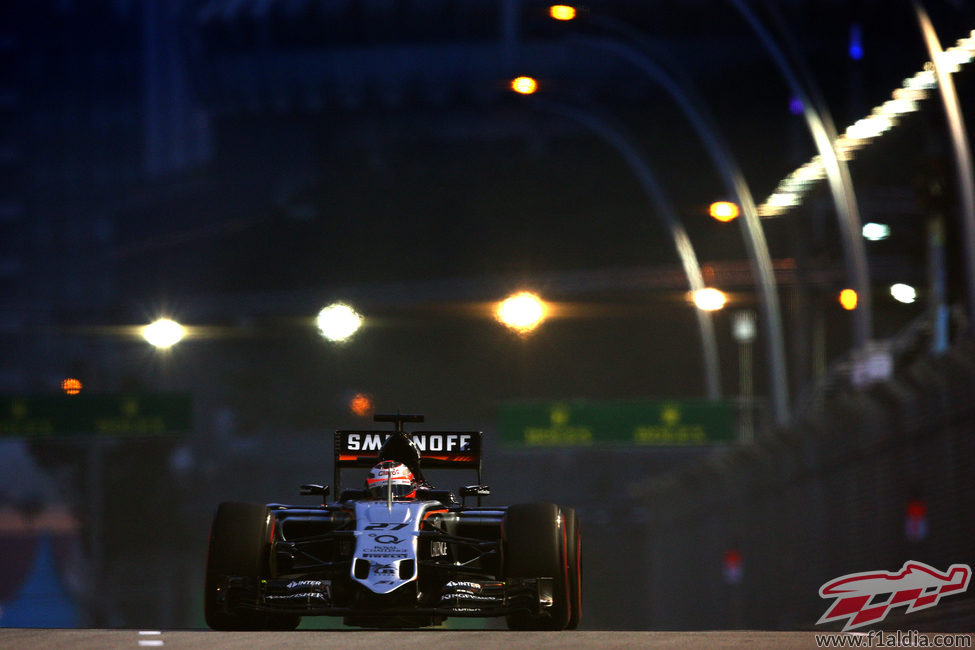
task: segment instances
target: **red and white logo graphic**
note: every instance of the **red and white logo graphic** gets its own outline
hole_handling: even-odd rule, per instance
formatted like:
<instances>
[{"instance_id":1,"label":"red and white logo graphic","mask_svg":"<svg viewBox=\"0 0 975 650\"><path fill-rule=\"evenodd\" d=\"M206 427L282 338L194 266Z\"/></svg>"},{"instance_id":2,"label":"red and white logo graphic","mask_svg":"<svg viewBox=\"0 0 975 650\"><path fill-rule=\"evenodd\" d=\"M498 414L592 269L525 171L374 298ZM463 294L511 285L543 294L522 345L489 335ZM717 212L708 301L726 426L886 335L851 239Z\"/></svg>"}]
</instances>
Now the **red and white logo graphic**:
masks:
<instances>
[{"instance_id":1,"label":"red and white logo graphic","mask_svg":"<svg viewBox=\"0 0 975 650\"><path fill-rule=\"evenodd\" d=\"M963 564L953 564L943 573L921 562L909 561L896 573L881 571L866 572L846 575L832 580L821 586L819 594L823 599L836 598L835 602L817 622L819 624L841 620L847 618L843 631L857 628L884 620L893 607L906 606L906 614L936 606L943 596L963 593L967 590L971 576L971 567Z\"/></svg>"}]
</instances>

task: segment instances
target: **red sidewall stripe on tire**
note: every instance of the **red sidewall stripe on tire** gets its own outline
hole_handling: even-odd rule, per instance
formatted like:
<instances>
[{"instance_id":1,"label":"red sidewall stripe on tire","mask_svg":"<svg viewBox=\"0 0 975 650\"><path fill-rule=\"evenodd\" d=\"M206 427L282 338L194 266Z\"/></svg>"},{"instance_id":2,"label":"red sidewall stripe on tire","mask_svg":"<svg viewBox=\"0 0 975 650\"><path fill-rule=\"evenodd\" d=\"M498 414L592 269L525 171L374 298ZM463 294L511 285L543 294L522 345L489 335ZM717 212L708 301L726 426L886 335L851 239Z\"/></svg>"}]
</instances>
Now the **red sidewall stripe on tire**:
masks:
<instances>
[{"instance_id":1,"label":"red sidewall stripe on tire","mask_svg":"<svg viewBox=\"0 0 975 650\"><path fill-rule=\"evenodd\" d=\"M576 520L575 540L576 556L576 578L577 592L576 596L577 618L581 620L582 608L581 590L582 580L581 553L581 532L578 520Z\"/></svg>"},{"instance_id":2,"label":"red sidewall stripe on tire","mask_svg":"<svg viewBox=\"0 0 975 650\"><path fill-rule=\"evenodd\" d=\"M560 510L560 517L562 540L562 551L564 584L566 595L566 612L568 616L567 621L571 619L572 611L572 595L571 584L569 580L569 562L567 542L566 521L564 513Z\"/></svg>"}]
</instances>

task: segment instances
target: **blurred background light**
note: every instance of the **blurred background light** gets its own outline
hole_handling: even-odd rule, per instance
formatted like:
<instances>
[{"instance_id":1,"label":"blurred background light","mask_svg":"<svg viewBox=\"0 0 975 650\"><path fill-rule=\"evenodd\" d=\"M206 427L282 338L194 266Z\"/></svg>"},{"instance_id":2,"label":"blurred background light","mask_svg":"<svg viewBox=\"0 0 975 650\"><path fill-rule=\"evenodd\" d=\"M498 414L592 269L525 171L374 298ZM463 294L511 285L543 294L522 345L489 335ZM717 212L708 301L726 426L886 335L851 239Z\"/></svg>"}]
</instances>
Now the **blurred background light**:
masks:
<instances>
[{"instance_id":1,"label":"blurred background light","mask_svg":"<svg viewBox=\"0 0 975 650\"><path fill-rule=\"evenodd\" d=\"M889 225L874 222L870 222L863 225L862 230L862 236L869 241L881 241L887 239L890 235L890 229Z\"/></svg>"},{"instance_id":2,"label":"blurred background light","mask_svg":"<svg viewBox=\"0 0 975 650\"><path fill-rule=\"evenodd\" d=\"M143 328L142 333L143 338L153 346L157 348L164 349L170 348L184 338L185 334L185 328L177 322L167 318L163 318L157 320Z\"/></svg>"},{"instance_id":3,"label":"blurred background light","mask_svg":"<svg viewBox=\"0 0 975 650\"><path fill-rule=\"evenodd\" d=\"M850 59L857 61L862 60L864 56L864 50L862 42L862 30L859 23L853 23L850 27L849 45L848 52Z\"/></svg>"},{"instance_id":4,"label":"blurred background light","mask_svg":"<svg viewBox=\"0 0 975 650\"><path fill-rule=\"evenodd\" d=\"M915 302L917 298L917 293L915 287L902 283L896 283L890 287L890 293L893 298L899 302L906 304L911 304Z\"/></svg>"},{"instance_id":5,"label":"blurred background light","mask_svg":"<svg viewBox=\"0 0 975 650\"><path fill-rule=\"evenodd\" d=\"M846 310L851 311L857 308L858 300L858 295L856 291L848 288L841 291L839 295L839 301L841 306Z\"/></svg>"},{"instance_id":6,"label":"blurred background light","mask_svg":"<svg viewBox=\"0 0 975 650\"><path fill-rule=\"evenodd\" d=\"M576 8L568 5L553 5L549 7L549 14L554 20L566 21L573 20L577 14Z\"/></svg>"},{"instance_id":7,"label":"blurred background light","mask_svg":"<svg viewBox=\"0 0 975 650\"><path fill-rule=\"evenodd\" d=\"M362 417L367 417L372 415L375 410L374 401L370 395L362 393L358 393L353 396L349 403L349 411L355 415Z\"/></svg>"},{"instance_id":8,"label":"blurred background light","mask_svg":"<svg viewBox=\"0 0 975 650\"><path fill-rule=\"evenodd\" d=\"M322 336L331 342L344 342L353 336L361 326L363 321L363 317L351 307L343 303L335 303L322 309L317 316L317 326Z\"/></svg>"},{"instance_id":9,"label":"blurred background light","mask_svg":"<svg viewBox=\"0 0 975 650\"><path fill-rule=\"evenodd\" d=\"M709 212L710 216L719 221L724 222L728 222L733 220L739 216L740 212L738 205L732 202L724 201L719 201L711 204L709 208Z\"/></svg>"},{"instance_id":10,"label":"blurred background light","mask_svg":"<svg viewBox=\"0 0 975 650\"><path fill-rule=\"evenodd\" d=\"M527 95L535 93L538 88L538 83L534 78L526 76L519 76L511 81L511 89L520 94Z\"/></svg>"},{"instance_id":11,"label":"blurred background light","mask_svg":"<svg viewBox=\"0 0 975 650\"><path fill-rule=\"evenodd\" d=\"M508 297L497 306L496 315L499 322L520 333L528 333L537 328L545 318L548 310L544 302L535 293L524 291Z\"/></svg>"},{"instance_id":12,"label":"blurred background light","mask_svg":"<svg viewBox=\"0 0 975 650\"><path fill-rule=\"evenodd\" d=\"M722 309L727 301L727 297L725 293L715 288L705 288L693 292L692 297L693 301L697 308L706 311L714 311Z\"/></svg>"},{"instance_id":13,"label":"blurred background light","mask_svg":"<svg viewBox=\"0 0 975 650\"><path fill-rule=\"evenodd\" d=\"M732 325L732 334L736 342L741 343L749 343L753 342L757 333L756 318L755 312L748 310L739 310L733 314Z\"/></svg>"},{"instance_id":14,"label":"blurred background light","mask_svg":"<svg viewBox=\"0 0 975 650\"><path fill-rule=\"evenodd\" d=\"M61 387L64 393L71 396L79 394L83 387L82 382L76 378L65 378L62 382Z\"/></svg>"}]
</instances>

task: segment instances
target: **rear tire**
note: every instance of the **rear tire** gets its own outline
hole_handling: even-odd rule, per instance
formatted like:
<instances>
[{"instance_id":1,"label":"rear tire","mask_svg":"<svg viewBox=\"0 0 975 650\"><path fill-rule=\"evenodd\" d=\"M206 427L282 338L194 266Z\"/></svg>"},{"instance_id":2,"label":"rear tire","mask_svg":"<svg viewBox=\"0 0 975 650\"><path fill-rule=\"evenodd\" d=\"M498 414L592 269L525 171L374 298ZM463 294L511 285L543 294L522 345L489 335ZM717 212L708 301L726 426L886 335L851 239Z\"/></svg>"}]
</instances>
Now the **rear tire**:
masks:
<instances>
[{"instance_id":1,"label":"rear tire","mask_svg":"<svg viewBox=\"0 0 975 650\"><path fill-rule=\"evenodd\" d=\"M503 577L508 578L533 578L548 577L553 579L553 605L538 614L521 613L512 614L507 617L508 628L515 630L563 630L570 624L573 609L570 588L567 546L568 528L564 514L557 505L549 503L511 505L507 508L502 525L503 543Z\"/></svg>"},{"instance_id":2,"label":"rear tire","mask_svg":"<svg viewBox=\"0 0 975 650\"><path fill-rule=\"evenodd\" d=\"M570 619L565 629L573 630L577 629L582 616L582 601L581 597L582 575L581 540L581 531L579 521L574 510L567 508L562 510L566 523L566 532L570 606Z\"/></svg>"},{"instance_id":3,"label":"rear tire","mask_svg":"<svg viewBox=\"0 0 975 650\"><path fill-rule=\"evenodd\" d=\"M268 511L266 506L259 504L224 502L219 505L211 527L206 573L204 606L206 623L215 630L294 630L300 622L300 617L288 614L282 615L268 614L238 607L227 607L219 600L218 587L220 577L226 575L259 579L268 575Z\"/></svg>"}]
</instances>

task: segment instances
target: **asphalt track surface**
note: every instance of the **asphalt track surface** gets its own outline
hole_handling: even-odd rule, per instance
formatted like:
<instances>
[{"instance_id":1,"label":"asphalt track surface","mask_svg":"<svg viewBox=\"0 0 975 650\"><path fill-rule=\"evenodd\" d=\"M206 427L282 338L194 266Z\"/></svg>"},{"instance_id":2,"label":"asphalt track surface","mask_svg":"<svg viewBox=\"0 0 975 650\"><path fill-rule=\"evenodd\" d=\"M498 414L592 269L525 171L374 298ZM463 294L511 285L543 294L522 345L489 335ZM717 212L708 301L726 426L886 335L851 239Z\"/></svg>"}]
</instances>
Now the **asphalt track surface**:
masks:
<instances>
[{"instance_id":1,"label":"asphalt track surface","mask_svg":"<svg viewBox=\"0 0 975 650\"><path fill-rule=\"evenodd\" d=\"M216 632L200 630L108 630L0 629L0 648L13 650L80 649L133 649L147 648L228 649L251 648L265 650L276 648L371 648L422 649L521 648L748 648L805 649L816 648L816 635L824 632L707 631L703 632L657 631L650 632L622 631L531 632L434 630L424 631L329 631L304 630L291 632Z\"/></svg>"}]
</instances>

